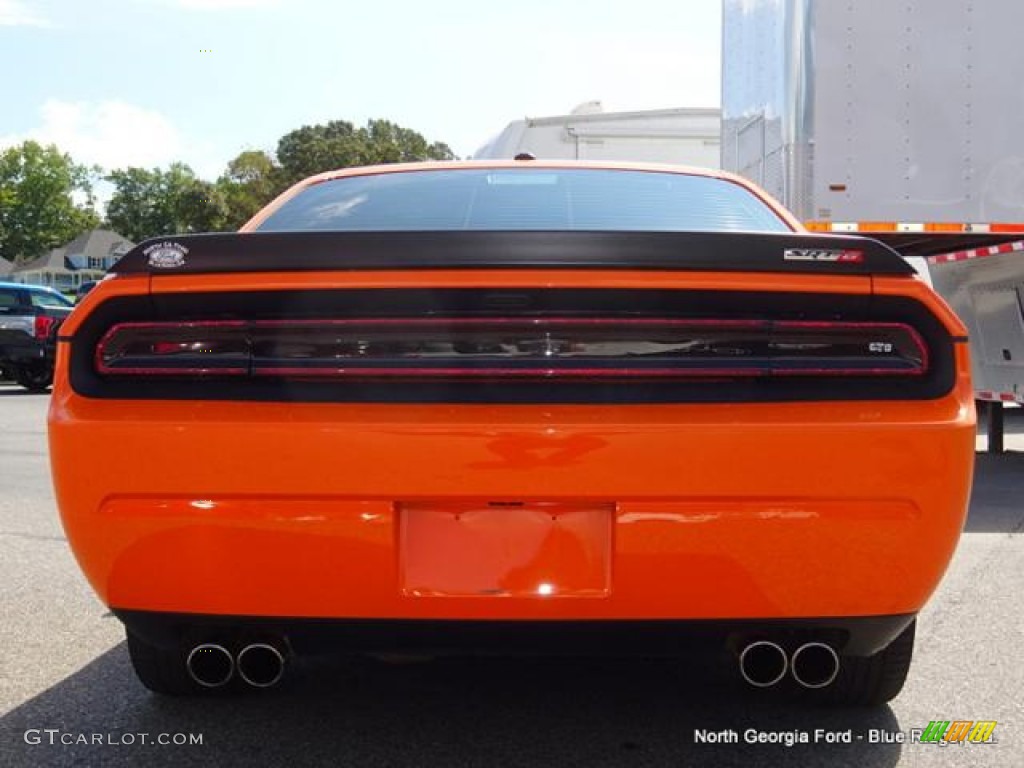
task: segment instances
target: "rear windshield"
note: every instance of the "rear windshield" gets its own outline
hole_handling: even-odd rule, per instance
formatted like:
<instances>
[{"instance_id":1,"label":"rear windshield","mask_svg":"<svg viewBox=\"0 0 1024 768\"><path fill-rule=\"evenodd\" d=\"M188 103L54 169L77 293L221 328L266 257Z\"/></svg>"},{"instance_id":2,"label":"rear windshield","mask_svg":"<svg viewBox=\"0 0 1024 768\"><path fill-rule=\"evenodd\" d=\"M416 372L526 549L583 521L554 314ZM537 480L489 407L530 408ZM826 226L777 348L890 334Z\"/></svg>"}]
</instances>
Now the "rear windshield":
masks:
<instances>
[{"instance_id":1,"label":"rear windshield","mask_svg":"<svg viewBox=\"0 0 1024 768\"><path fill-rule=\"evenodd\" d=\"M336 231L560 230L655 231L791 231L787 224L756 196L738 184L715 178L675 173L593 169L471 169L401 172L339 178L312 185L285 203L257 228L261 231L331 230Z\"/></svg>"}]
</instances>

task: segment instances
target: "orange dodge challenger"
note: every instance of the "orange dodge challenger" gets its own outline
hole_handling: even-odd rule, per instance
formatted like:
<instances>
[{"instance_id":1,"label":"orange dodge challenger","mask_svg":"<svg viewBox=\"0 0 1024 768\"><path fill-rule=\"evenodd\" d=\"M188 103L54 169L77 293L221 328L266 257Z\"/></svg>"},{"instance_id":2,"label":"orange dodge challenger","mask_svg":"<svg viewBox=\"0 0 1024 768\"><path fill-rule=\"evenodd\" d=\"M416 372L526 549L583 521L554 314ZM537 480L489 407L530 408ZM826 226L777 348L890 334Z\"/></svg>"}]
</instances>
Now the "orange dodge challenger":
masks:
<instances>
[{"instance_id":1,"label":"orange dodge challenger","mask_svg":"<svg viewBox=\"0 0 1024 768\"><path fill-rule=\"evenodd\" d=\"M872 239L813 235L750 183L722 173L653 165L524 161L396 165L349 169L309 178L287 191L237 233L171 237L145 242L128 253L62 325L49 425L54 483L69 543L97 594L126 625L129 653L142 684L163 694L275 685L291 656L324 648L366 653L531 652L682 654L695 646L732 650L745 681L839 703L878 703L898 694L910 666L916 616L945 572L962 528L972 475L975 420L964 326L896 253Z\"/></svg>"}]
</instances>

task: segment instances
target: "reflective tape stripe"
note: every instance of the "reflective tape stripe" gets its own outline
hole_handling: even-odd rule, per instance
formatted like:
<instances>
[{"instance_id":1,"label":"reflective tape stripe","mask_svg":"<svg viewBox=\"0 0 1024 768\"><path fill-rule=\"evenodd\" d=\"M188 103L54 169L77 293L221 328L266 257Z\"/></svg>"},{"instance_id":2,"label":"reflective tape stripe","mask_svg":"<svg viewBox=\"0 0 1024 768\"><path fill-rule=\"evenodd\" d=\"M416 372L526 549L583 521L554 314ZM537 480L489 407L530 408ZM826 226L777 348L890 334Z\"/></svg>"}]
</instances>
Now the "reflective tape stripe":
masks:
<instances>
[{"instance_id":1,"label":"reflective tape stripe","mask_svg":"<svg viewBox=\"0 0 1024 768\"><path fill-rule=\"evenodd\" d=\"M928 257L927 261L932 264L941 264L965 261L1020 251L1024 251L1024 241L1017 241L1010 243L1006 243L984 248L972 249Z\"/></svg>"},{"instance_id":2,"label":"reflective tape stripe","mask_svg":"<svg viewBox=\"0 0 1024 768\"><path fill-rule=\"evenodd\" d=\"M812 220L804 223L808 230L818 232L852 232L869 233L873 232L930 233L979 234L993 234L1024 233L1024 223L985 223L963 222L909 222L887 221L836 221Z\"/></svg>"},{"instance_id":3,"label":"reflective tape stripe","mask_svg":"<svg viewBox=\"0 0 1024 768\"><path fill-rule=\"evenodd\" d=\"M1005 402L1011 402L1024 401L1024 394L1019 396L1013 393L985 391L976 392L976 398L984 401Z\"/></svg>"}]
</instances>

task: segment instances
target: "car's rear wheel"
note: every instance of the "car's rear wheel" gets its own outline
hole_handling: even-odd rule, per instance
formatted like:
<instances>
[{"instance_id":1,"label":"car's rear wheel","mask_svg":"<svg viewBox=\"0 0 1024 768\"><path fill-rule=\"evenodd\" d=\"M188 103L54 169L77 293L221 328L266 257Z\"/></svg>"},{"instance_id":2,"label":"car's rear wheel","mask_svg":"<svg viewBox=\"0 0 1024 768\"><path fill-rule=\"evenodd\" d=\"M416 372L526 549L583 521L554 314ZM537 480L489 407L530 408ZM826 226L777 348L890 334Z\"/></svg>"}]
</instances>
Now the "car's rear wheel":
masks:
<instances>
[{"instance_id":1,"label":"car's rear wheel","mask_svg":"<svg viewBox=\"0 0 1024 768\"><path fill-rule=\"evenodd\" d=\"M52 366L39 365L20 368L15 372L15 379L18 384L24 388L32 392L44 392L50 387L53 381L53 370Z\"/></svg>"},{"instance_id":2,"label":"car's rear wheel","mask_svg":"<svg viewBox=\"0 0 1024 768\"><path fill-rule=\"evenodd\" d=\"M826 687L804 692L814 699L826 703L844 706L874 706L883 704L895 698L902 690L911 665L916 627L915 619L886 647L872 656L862 657L842 656L838 674L833 683Z\"/></svg>"},{"instance_id":3,"label":"car's rear wheel","mask_svg":"<svg viewBox=\"0 0 1024 768\"><path fill-rule=\"evenodd\" d=\"M155 693L172 696L194 695L208 691L195 683L188 674L185 656L177 649L169 649L153 645L129 630L125 632L129 654L136 675L144 686Z\"/></svg>"}]
</instances>

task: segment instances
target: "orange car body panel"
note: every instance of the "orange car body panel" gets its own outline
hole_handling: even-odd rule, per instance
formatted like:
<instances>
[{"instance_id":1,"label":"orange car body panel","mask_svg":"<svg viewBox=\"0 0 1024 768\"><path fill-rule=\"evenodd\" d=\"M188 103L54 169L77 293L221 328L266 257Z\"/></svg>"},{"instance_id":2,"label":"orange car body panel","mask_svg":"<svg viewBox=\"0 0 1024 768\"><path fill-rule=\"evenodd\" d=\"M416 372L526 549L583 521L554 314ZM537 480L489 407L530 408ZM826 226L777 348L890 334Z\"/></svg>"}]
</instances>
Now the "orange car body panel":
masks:
<instances>
[{"instance_id":1,"label":"orange car body panel","mask_svg":"<svg viewBox=\"0 0 1024 768\"><path fill-rule=\"evenodd\" d=\"M962 526L970 482L956 468L972 462L975 418L965 349L959 348L956 390L934 401L583 406L218 403L91 400L70 391L62 347L50 418L54 479L65 528L80 563L102 600L119 608L238 615L423 618L674 618L852 616L915 612L934 590L951 556ZM403 583L399 521L406 504L450 510L465 503L485 509L493 503L588 503L608 517L608 532L578 536L581 548L613 541L609 588L585 598L561 585L581 582L567 558L564 572L519 574L511 596L417 595ZM452 558L440 580L476 584L471 563ZM522 581L552 585L551 593L523 596ZM449 532L442 525L420 531L449 547ZM654 275L606 277L626 285L656 279ZM545 274L544 281L559 285L573 277ZM260 276L271 284L296 278ZM193 289L219 278L195 278Z\"/></svg>"},{"instance_id":2,"label":"orange car body panel","mask_svg":"<svg viewBox=\"0 0 1024 768\"><path fill-rule=\"evenodd\" d=\"M111 400L82 397L69 384L69 341L60 342L49 422L54 483L63 522L78 561L102 601L119 609L244 616L433 619L674 619L844 617L915 613L935 589L958 542L969 494L975 420L966 344L956 344L955 387L937 399L904 401L579 405L316 403ZM62 336L72 338L85 316L112 296L262 290L410 287L583 287L911 295L930 308L955 338L966 332L945 303L915 278L599 270L469 270L271 273L122 277L101 282L64 324ZM766 200L796 230L800 226L772 201ZM326 174L298 186L360 171Z\"/></svg>"}]
</instances>

